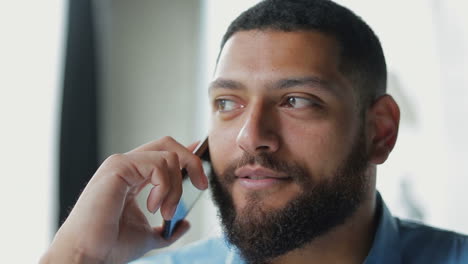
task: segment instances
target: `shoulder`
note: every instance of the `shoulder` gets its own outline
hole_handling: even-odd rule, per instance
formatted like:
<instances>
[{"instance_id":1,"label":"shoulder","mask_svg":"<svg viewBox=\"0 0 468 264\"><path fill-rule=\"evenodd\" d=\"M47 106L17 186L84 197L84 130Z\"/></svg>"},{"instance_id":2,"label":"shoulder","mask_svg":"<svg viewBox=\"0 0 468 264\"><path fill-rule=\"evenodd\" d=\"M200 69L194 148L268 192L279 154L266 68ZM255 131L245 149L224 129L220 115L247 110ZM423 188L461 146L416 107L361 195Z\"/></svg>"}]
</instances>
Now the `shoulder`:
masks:
<instances>
[{"instance_id":1,"label":"shoulder","mask_svg":"<svg viewBox=\"0 0 468 264\"><path fill-rule=\"evenodd\" d=\"M430 263L468 263L468 236L454 232L429 226L419 223L405 220L395 219L398 227L403 260L404 259L410 259L414 260L419 259L424 260L422 259L430 260Z\"/></svg>"},{"instance_id":2,"label":"shoulder","mask_svg":"<svg viewBox=\"0 0 468 264\"><path fill-rule=\"evenodd\" d=\"M212 238L205 240L196 242L175 250L170 250L153 256L149 256L132 262L129 264L167 264L190 263L204 263L208 264L213 263L224 263L230 251L224 239L220 238Z\"/></svg>"}]
</instances>

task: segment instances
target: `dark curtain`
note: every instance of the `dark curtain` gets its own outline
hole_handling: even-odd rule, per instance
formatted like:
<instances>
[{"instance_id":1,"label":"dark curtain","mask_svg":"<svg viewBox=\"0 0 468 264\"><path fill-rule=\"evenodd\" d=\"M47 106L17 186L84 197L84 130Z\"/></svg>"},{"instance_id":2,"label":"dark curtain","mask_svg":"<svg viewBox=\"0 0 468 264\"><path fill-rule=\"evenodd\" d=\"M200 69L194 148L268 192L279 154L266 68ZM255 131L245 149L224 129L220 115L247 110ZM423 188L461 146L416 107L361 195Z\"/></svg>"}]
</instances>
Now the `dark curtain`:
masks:
<instances>
[{"instance_id":1,"label":"dark curtain","mask_svg":"<svg viewBox=\"0 0 468 264\"><path fill-rule=\"evenodd\" d=\"M69 0L68 21L63 88L63 96L60 135L59 182L59 217L57 221L59 226L65 220L83 189L97 168L98 162L98 152L97 145L98 141L97 120L97 94L98 96L95 33L91 0L81 0L77 1Z\"/></svg>"}]
</instances>

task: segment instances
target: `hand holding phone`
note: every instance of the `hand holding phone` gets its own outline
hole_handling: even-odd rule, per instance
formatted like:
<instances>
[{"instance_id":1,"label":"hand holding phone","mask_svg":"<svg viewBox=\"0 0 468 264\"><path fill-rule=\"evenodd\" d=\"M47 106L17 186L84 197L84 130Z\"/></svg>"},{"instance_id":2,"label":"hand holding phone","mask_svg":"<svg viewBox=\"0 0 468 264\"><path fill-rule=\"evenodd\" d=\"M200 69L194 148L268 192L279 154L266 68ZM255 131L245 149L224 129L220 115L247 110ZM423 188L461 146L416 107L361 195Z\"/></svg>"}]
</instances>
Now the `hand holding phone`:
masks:
<instances>
[{"instance_id":1,"label":"hand holding phone","mask_svg":"<svg viewBox=\"0 0 468 264\"><path fill-rule=\"evenodd\" d=\"M172 217L175 202L181 200L181 190L184 194L181 201L185 201L190 188L195 188L189 181L182 190L180 168L186 168L190 173L190 178L199 189L205 189L207 185L203 170L198 158L183 145L170 137L166 137L149 142L125 153L112 155L104 161L88 183L70 214L57 233L51 245L41 259L41 263L67 263L78 256L86 262L127 263L150 250L168 246L176 240L187 230L188 226L182 224L172 233L176 225L186 214L194 202L185 203L177 213L175 218L168 222L166 228L166 236L170 239L164 239L162 228L152 228L136 201L136 194L149 184L154 185L147 199L146 206L151 213L159 210L165 219ZM197 152L199 156L206 152L206 141L204 149L202 143ZM195 200L199 195L195 192ZM161 190L169 187L168 191ZM177 187L172 190L173 185Z\"/></svg>"},{"instance_id":2,"label":"hand holding phone","mask_svg":"<svg viewBox=\"0 0 468 264\"><path fill-rule=\"evenodd\" d=\"M182 171L182 186L183 192L173 217L171 220L165 220L163 226L163 237L167 239L170 238L174 230L179 222L184 219L200 197L203 192L193 186L188 176L187 172L184 168ZM195 149L193 153L199 157L202 161L203 168L206 175L209 175L209 170L211 169L210 162L208 147L208 138L205 138Z\"/></svg>"}]
</instances>

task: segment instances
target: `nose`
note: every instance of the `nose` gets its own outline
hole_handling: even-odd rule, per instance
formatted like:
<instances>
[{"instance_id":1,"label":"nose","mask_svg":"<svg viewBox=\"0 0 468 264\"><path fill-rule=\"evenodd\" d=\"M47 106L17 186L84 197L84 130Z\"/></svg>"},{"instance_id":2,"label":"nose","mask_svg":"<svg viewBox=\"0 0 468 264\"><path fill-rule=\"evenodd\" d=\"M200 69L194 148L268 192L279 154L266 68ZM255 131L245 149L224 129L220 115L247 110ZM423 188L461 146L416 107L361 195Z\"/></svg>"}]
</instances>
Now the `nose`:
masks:
<instances>
[{"instance_id":1,"label":"nose","mask_svg":"<svg viewBox=\"0 0 468 264\"><path fill-rule=\"evenodd\" d=\"M252 155L258 154L260 152L276 152L279 147L279 141L280 139L278 133L279 129L279 125L273 112L266 107L259 103L255 106L251 106L249 110L245 112L245 118L243 122L242 127L237 137L237 145L242 149Z\"/></svg>"}]
</instances>

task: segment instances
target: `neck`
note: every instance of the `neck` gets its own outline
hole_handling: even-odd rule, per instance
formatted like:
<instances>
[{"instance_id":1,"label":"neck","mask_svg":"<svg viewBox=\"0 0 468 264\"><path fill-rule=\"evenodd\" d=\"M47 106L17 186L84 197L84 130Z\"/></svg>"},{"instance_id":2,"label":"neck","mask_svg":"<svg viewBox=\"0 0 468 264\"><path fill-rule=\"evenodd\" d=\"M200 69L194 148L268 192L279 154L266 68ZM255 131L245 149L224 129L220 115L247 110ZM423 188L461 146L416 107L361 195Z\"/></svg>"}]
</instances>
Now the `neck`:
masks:
<instances>
[{"instance_id":1,"label":"neck","mask_svg":"<svg viewBox=\"0 0 468 264\"><path fill-rule=\"evenodd\" d=\"M282 264L293 263L297 264L306 263L311 263L311 259L315 261L312 263L351 263L362 264L367 256L371 248L377 224L376 209L375 189L369 192L364 201L356 211L344 224L337 227L328 233L315 239L309 244L302 248L297 249L275 259L271 264Z\"/></svg>"}]
</instances>

